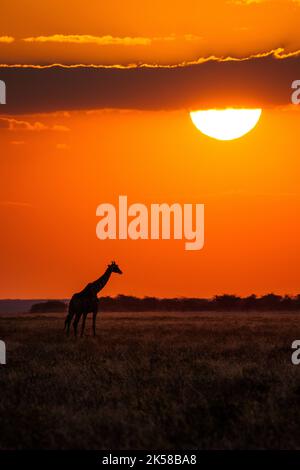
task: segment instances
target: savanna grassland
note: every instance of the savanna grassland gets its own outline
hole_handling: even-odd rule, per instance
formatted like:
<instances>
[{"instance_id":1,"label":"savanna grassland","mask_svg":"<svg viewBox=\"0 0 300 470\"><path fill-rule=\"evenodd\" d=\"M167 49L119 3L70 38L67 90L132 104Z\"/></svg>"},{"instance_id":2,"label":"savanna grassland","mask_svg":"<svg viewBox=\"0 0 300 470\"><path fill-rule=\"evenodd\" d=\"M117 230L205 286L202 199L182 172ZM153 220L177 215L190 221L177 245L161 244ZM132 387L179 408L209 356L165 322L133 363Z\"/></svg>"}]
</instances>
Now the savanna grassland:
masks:
<instances>
[{"instance_id":1,"label":"savanna grassland","mask_svg":"<svg viewBox=\"0 0 300 470\"><path fill-rule=\"evenodd\" d=\"M91 325L89 320L84 338L66 337L63 332L63 315L39 315L1 316L0 321L0 336L7 344L7 364L0 367L0 449L7 449L216 449L264 448L271 449L300 449L300 366L291 365L291 342L300 337L300 313L155 313L105 313L98 316L96 339L91 336Z\"/></svg>"}]
</instances>

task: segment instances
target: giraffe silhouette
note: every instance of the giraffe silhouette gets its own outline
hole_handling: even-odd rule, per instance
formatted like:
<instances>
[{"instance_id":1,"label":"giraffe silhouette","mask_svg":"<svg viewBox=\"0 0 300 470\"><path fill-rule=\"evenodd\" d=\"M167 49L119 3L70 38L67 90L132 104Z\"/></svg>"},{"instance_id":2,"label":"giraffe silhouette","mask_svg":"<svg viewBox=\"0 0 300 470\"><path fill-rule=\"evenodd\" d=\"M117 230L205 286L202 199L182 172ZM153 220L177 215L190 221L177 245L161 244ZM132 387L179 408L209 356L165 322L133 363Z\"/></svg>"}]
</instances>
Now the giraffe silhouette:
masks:
<instances>
[{"instance_id":1,"label":"giraffe silhouette","mask_svg":"<svg viewBox=\"0 0 300 470\"><path fill-rule=\"evenodd\" d=\"M73 295L70 301L68 312L65 322L65 329L68 335L72 320L74 317L73 327L75 336L77 336L77 328L81 317L83 315L81 331L81 337L83 336L86 318L88 313L93 313L93 334L96 335L96 319L98 311L98 299L97 295L106 285L112 273L122 274L122 272L116 263L113 261L108 266L104 274L94 281L90 283L81 291Z\"/></svg>"}]
</instances>

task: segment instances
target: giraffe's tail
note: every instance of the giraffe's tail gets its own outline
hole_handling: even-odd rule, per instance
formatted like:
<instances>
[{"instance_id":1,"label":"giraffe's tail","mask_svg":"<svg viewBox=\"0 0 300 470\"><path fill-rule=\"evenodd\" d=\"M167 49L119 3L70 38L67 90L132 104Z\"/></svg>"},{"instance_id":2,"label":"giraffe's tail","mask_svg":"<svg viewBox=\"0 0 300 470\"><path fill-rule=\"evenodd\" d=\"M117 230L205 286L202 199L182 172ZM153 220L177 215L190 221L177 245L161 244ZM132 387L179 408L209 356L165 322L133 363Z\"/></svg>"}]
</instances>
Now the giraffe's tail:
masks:
<instances>
[{"instance_id":1,"label":"giraffe's tail","mask_svg":"<svg viewBox=\"0 0 300 470\"><path fill-rule=\"evenodd\" d=\"M70 327L71 322L74 316L74 309L72 307L72 298L69 304L68 312L66 317L65 320L64 324L64 328L63 330L68 332Z\"/></svg>"}]
</instances>

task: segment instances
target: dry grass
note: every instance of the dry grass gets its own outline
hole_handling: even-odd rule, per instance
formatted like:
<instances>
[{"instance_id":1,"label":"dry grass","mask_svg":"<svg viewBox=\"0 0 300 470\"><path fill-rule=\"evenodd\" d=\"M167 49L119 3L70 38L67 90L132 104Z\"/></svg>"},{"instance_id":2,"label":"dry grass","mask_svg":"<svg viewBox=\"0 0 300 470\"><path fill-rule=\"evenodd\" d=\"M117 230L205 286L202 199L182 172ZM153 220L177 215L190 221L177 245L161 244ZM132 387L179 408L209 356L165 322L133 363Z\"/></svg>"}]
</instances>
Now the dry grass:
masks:
<instances>
[{"instance_id":1,"label":"dry grass","mask_svg":"<svg viewBox=\"0 0 300 470\"><path fill-rule=\"evenodd\" d=\"M285 448L300 449L300 368L291 364L291 342L300 337L300 315L296 313L203 313L195 314L149 313L98 315L98 335L95 339L89 335L82 339L66 338L62 331L63 319L57 315L8 317L0 319L0 338L7 342L7 366L1 366L0 385L0 448L9 449L39 448L48 449L180 449ZM86 335L91 333L91 324L87 323Z\"/></svg>"}]
</instances>

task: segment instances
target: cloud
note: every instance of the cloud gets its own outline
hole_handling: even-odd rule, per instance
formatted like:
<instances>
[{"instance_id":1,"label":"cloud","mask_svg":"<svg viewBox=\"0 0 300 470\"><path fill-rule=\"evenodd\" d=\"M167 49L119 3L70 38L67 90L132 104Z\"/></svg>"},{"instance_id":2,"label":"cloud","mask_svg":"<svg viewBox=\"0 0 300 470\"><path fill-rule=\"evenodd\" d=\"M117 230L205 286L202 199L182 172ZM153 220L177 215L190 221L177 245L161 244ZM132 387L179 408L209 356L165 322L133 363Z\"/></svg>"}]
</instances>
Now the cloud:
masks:
<instances>
[{"instance_id":1,"label":"cloud","mask_svg":"<svg viewBox=\"0 0 300 470\"><path fill-rule=\"evenodd\" d=\"M266 3L270 3L274 0L227 0L227 4L228 3L239 5L248 5ZM300 1L298 0L280 0L283 1L286 3L290 2L291 3L296 3Z\"/></svg>"},{"instance_id":2,"label":"cloud","mask_svg":"<svg viewBox=\"0 0 300 470\"><path fill-rule=\"evenodd\" d=\"M141 45L147 45L151 44L151 39L144 37L115 37L108 35L104 36L80 35L67 35L58 34L50 36L44 36L32 37L24 38L23 41L28 42L37 42L44 43L49 42L62 43L85 44L112 45L122 45L126 46Z\"/></svg>"},{"instance_id":3,"label":"cloud","mask_svg":"<svg viewBox=\"0 0 300 470\"><path fill-rule=\"evenodd\" d=\"M48 66L0 66L0 75L6 82L8 93L7 105L1 107L1 112L12 115L75 110L91 110L108 108L117 109L138 109L143 110L220 108L228 106L252 107L268 107L291 104L291 85L293 81L300 78L300 51L285 53L283 48L240 59L229 57L217 57L201 58L196 62L171 66L85 66L81 65L71 66L56 65ZM33 126L24 124L25 128Z\"/></svg>"},{"instance_id":4,"label":"cloud","mask_svg":"<svg viewBox=\"0 0 300 470\"><path fill-rule=\"evenodd\" d=\"M67 127L63 125L58 125L56 124L49 128L51 130L59 132L68 132L70 129Z\"/></svg>"},{"instance_id":5,"label":"cloud","mask_svg":"<svg viewBox=\"0 0 300 470\"><path fill-rule=\"evenodd\" d=\"M83 44L95 44L101 46L113 45L124 46L146 46L150 45L154 42L159 41L174 41L177 37L174 35L163 37L116 37L109 35L102 36L86 35L72 35L54 34L56 35L47 36L27 37L22 40L26 42L49 43L60 43ZM197 39L199 39L198 36L190 35L184 35L183 38L187 41L191 41Z\"/></svg>"},{"instance_id":6,"label":"cloud","mask_svg":"<svg viewBox=\"0 0 300 470\"><path fill-rule=\"evenodd\" d=\"M18 120L14 118L0 118L0 129L6 129L10 131L19 131L17 130L26 131L37 132L51 130L51 131L66 132L70 130L67 127L62 125L58 125L48 126L40 122L33 122L33 123L26 121L22 120ZM14 141L15 145L18 142Z\"/></svg>"},{"instance_id":7,"label":"cloud","mask_svg":"<svg viewBox=\"0 0 300 470\"><path fill-rule=\"evenodd\" d=\"M230 3L238 5L246 5L262 3L271 0L228 0L227 3Z\"/></svg>"},{"instance_id":8,"label":"cloud","mask_svg":"<svg viewBox=\"0 0 300 470\"><path fill-rule=\"evenodd\" d=\"M70 147L66 144L64 143L58 143L56 146L57 149L60 150L66 150Z\"/></svg>"},{"instance_id":9,"label":"cloud","mask_svg":"<svg viewBox=\"0 0 300 470\"><path fill-rule=\"evenodd\" d=\"M25 143L25 141L11 141L10 143L13 145L20 146L20 145L24 145Z\"/></svg>"},{"instance_id":10,"label":"cloud","mask_svg":"<svg viewBox=\"0 0 300 470\"><path fill-rule=\"evenodd\" d=\"M15 41L14 37L8 36L0 36L0 43L7 43L7 44L11 43Z\"/></svg>"},{"instance_id":11,"label":"cloud","mask_svg":"<svg viewBox=\"0 0 300 470\"><path fill-rule=\"evenodd\" d=\"M33 207L32 204L28 203L29 202L13 201L0 201L0 206L9 207Z\"/></svg>"}]
</instances>

